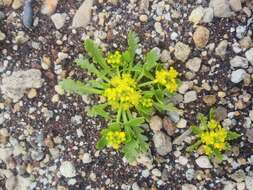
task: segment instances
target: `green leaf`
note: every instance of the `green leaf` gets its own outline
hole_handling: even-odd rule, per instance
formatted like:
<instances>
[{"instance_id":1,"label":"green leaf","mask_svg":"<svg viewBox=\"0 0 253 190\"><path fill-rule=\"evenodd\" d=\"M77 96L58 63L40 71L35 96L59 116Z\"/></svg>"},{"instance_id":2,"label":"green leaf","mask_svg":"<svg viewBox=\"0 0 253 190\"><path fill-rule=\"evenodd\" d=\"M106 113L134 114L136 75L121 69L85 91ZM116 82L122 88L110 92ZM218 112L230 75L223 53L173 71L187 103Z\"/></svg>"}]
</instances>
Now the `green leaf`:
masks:
<instances>
[{"instance_id":1,"label":"green leaf","mask_svg":"<svg viewBox=\"0 0 253 190\"><path fill-rule=\"evenodd\" d=\"M157 63L158 59L159 61L159 56L155 50L154 49L149 52L147 54L145 58L145 62L144 67L145 70L149 71L153 68L156 67Z\"/></svg>"},{"instance_id":2,"label":"green leaf","mask_svg":"<svg viewBox=\"0 0 253 190\"><path fill-rule=\"evenodd\" d=\"M138 47L139 39L136 33L131 31L128 34L128 50L130 57L132 63L134 61L135 53Z\"/></svg>"},{"instance_id":3,"label":"green leaf","mask_svg":"<svg viewBox=\"0 0 253 190\"><path fill-rule=\"evenodd\" d=\"M172 104L174 103L165 103L167 104L160 103L156 103L158 102L154 103L154 105L157 110L162 112L163 111L171 111L169 112L177 111L177 108Z\"/></svg>"},{"instance_id":4,"label":"green leaf","mask_svg":"<svg viewBox=\"0 0 253 190\"><path fill-rule=\"evenodd\" d=\"M215 157L216 158L220 161L224 160L223 159L223 156L221 152L217 149L213 149L213 153Z\"/></svg>"},{"instance_id":5,"label":"green leaf","mask_svg":"<svg viewBox=\"0 0 253 190\"><path fill-rule=\"evenodd\" d=\"M88 38L85 42L85 48L88 53L93 59L93 61L97 63L108 73L110 71L110 67L107 65L102 52L97 45L98 44L95 44L93 40L89 39Z\"/></svg>"},{"instance_id":6,"label":"green leaf","mask_svg":"<svg viewBox=\"0 0 253 190\"><path fill-rule=\"evenodd\" d=\"M145 121L144 117L137 117L139 118L134 118L130 120L126 123L124 124L127 126L135 127L138 126L142 125Z\"/></svg>"},{"instance_id":7,"label":"green leaf","mask_svg":"<svg viewBox=\"0 0 253 190\"><path fill-rule=\"evenodd\" d=\"M75 93L79 95L96 94L101 94L102 92L102 91L91 87L86 85L79 81L75 81L70 79L66 79L62 81L61 80L60 84L65 91L66 89L66 91L71 93Z\"/></svg>"},{"instance_id":8,"label":"green leaf","mask_svg":"<svg viewBox=\"0 0 253 190\"><path fill-rule=\"evenodd\" d=\"M198 135L202 133L204 131L202 130L198 127L194 126L192 126L191 129L193 133L193 134Z\"/></svg>"},{"instance_id":9,"label":"green leaf","mask_svg":"<svg viewBox=\"0 0 253 190\"><path fill-rule=\"evenodd\" d=\"M108 119L110 118L110 114L109 113L105 111L105 108L109 105L107 104L98 104L100 105L96 105L91 108L88 112L89 115L94 117L99 116L104 117L102 118Z\"/></svg>"},{"instance_id":10,"label":"green leaf","mask_svg":"<svg viewBox=\"0 0 253 190\"><path fill-rule=\"evenodd\" d=\"M124 155L130 163L136 160L136 159L139 154L138 149L139 147L138 142L134 141L131 141L127 143L123 146L122 152L123 150Z\"/></svg>"},{"instance_id":11,"label":"green leaf","mask_svg":"<svg viewBox=\"0 0 253 190\"><path fill-rule=\"evenodd\" d=\"M235 132L229 131L228 130L227 136L227 140L230 140L228 141L233 140L234 140L240 137L241 135Z\"/></svg>"},{"instance_id":12,"label":"green leaf","mask_svg":"<svg viewBox=\"0 0 253 190\"><path fill-rule=\"evenodd\" d=\"M187 147L186 151L188 152L192 152L198 148L201 144L201 140L196 141L194 144L193 144L188 147Z\"/></svg>"},{"instance_id":13,"label":"green leaf","mask_svg":"<svg viewBox=\"0 0 253 190\"><path fill-rule=\"evenodd\" d=\"M215 119L215 109L213 108L211 108L209 112L209 117L210 121L211 119Z\"/></svg>"},{"instance_id":14,"label":"green leaf","mask_svg":"<svg viewBox=\"0 0 253 190\"><path fill-rule=\"evenodd\" d=\"M104 136L102 136L99 140L96 145L96 148L101 150L102 149L106 147L107 143L106 137Z\"/></svg>"},{"instance_id":15,"label":"green leaf","mask_svg":"<svg viewBox=\"0 0 253 190\"><path fill-rule=\"evenodd\" d=\"M197 120L199 121L200 125L199 127L203 130L207 130L208 128L207 124L208 126L208 119L204 114L200 113L197 115Z\"/></svg>"},{"instance_id":16,"label":"green leaf","mask_svg":"<svg viewBox=\"0 0 253 190\"><path fill-rule=\"evenodd\" d=\"M94 80L90 80L87 82L87 86L88 84L89 86L94 88L103 89L103 90L109 86L108 84L101 81Z\"/></svg>"}]
</instances>

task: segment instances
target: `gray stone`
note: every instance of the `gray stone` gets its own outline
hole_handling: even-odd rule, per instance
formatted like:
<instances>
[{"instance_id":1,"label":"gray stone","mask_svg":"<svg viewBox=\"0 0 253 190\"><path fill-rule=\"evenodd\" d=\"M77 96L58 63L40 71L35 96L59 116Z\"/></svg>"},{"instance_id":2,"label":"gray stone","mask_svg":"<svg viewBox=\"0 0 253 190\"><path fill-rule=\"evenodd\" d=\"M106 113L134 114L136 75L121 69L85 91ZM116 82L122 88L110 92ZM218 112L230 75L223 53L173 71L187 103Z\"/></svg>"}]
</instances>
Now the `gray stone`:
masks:
<instances>
[{"instance_id":1,"label":"gray stone","mask_svg":"<svg viewBox=\"0 0 253 190\"><path fill-rule=\"evenodd\" d=\"M82 162L85 164L91 163L92 161L91 155L88 153L84 153L82 156Z\"/></svg>"},{"instance_id":2,"label":"gray stone","mask_svg":"<svg viewBox=\"0 0 253 190\"><path fill-rule=\"evenodd\" d=\"M230 4L232 10L236 12L240 11L242 8L241 0L229 0L229 4Z\"/></svg>"},{"instance_id":3,"label":"gray stone","mask_svg":"<svg viewBox=\"0 0 253 190\"><path fill-rule=\"evenodd\" d=\"M13 176L13 175L9 177L6 181L5 186L7 190L24 190L33 189L32 187L32 183L31 179L22 177L23 176Z\"/></svg>"},{"instance_id":4,"label":"gray stone","mask_svg":"<svg viewBox=\"0 0 253 190\"><path fill-rule=\"evenodd\" d=\"M253 143L253 128L249 128L251 129L247 129L246 132L246 136L249 142L252 143Z\"/></svg>"},{"instance_id":5,"label":"gray stone","mask_svg":"<svg viewBox=\"0 0 253 190\"><path fill-rule=\"evenodd\" d=\"M219 121L220 121L224 120L227 116L228 112L227 114L227 109L221 106L220 106L216 108L215 113L215 118Z\"/></svg>"},{"instance_id":6,"label":"gray stone","mask_svg":"<svg viewBox=\"0 0 253 190\"><path fill-rule=\"evenodd\" d=\"M252 190L253 186L253 176L247 176L245 179L245 183L246 187L248 190Z\"/></svg>"},{"instance_id":7,"label":"gray stone","mask_svg":"<svg viewBox=\"0 0 253 190\"><path fill-rule=\"evenodd\" d=\"M208 169L208 168L212 168L213 167L210 162L209 158L206 156L201 156L199 157L195 160L197 165L201 168Z\"/></svg>"},{"instance_id":8,"label":"gray stone","mask_svg":"<svg viewBox=\"0 0 253 190\"><path fill-rule=\"evenodd\" d=\"M172 147L171 138L164 133L162 132L158 132L154 134L153 139L154 144L157 152L159 155L164 156L168 154L168 153L172 151Z\"/></svg>"},{"instance_id":9,"label":"gray stone","mask_svg":"<svg viewBox=\"0 0 253 190\"><path fill-rule=\"evenodd\" d=\"M222 40L218 45L215 50L215 54L221 57L222 58L224 58L226 54L228 45L228 41L226 40Z\"/></svg>"},{"instance_id":10,"label":"gray stone","mask_svg":"<svg viewBox=\"0 0 253 190\"><path fill-rule=\"evenodd\" d=\"M1 159L4 163L5 162L9 159L13 152L13 149L9 148L0 148L0 161Z\"/></svg>"},{"instance_id":11,"label":"gray stone","mask_svg":"<svg viewBox=\"0 0 253 190\"><path fill-rule=\"evenodd\" d=\"M158 116L152 116L150 120L150 127L152 131L156 132L161 130L162 126L162 119Z\"/></svg>"},{"instance_id":12,"label":"gray stone","mask_svg":"<svg viewBox=\"0 0 253 190\"><path fill-rule=\"evenodd\" d=\"M185 93L184 98L184 103L188 103L193 102L196 100L197 100L197 95L196 91L189 91Z\"/></svg>"},{"instance_id":13,"label":"gray stone","mask_svg":"<svg viewBox=\"0 0 253 190\"><path fill-rule=\"evenodd\" d=\"M230 8L230 6L228 0L211 0L209 6L210 7L212 7L214 11L214 16L217 17L223 18L232 16L233 13L232 12Z\"/></svg>"},{"instance_id":14,"label":"gray stone","mask_svg":"<svg viewBox=\"0 0 253 190\"><path fill-rule=\"evenodd\" d=\"M93 0L85 0L79 8L75 14L75 15L72 22L72 27L75 28L81 27L85 27L89 24L91 16L91 9L93 4Z\"/></svg>"},{"instance_id":15,"label":"gray stone","mask_svg":"<svg viewBox=\"0 0 253 190\"><path fill-rule=\"evenodd\" d=\"M186 67L192 71L194 72L198 72L201 66L201 64L202 60L200 58L196 57L193 58L188 60L186 64Z\"/></svg>"},{"instance_id":16,"label":"gray stone","mask_svg":"<svg viewBox=\"0 0 253 190\"><path fill-rule=\"evenodd\" d=\"M233 71L231 75L231 81L234 83L239 83L243 80L247 73L246 72L244 69L240 69Z\"/></svg>"},{"instance_id":17,"label":"gray stone","mask_svg":"<svg viewBox=\"0 0 253 190\"><path fill-rule=\"evenodd\" d=\"M14 72L13 72L11 76L7 76L3 77L2 81L1 90L3 94L7 97L11 98L15 102L19 101L24 95L27 89L34 88L39 88L42 86L43 80L41 77L41 73L40 70L35 69L31 69L29 70L25 70Z\"/></svg>"},{"instance_id":18,"label":"gray stone","mask_svg":"<svg viewBox=\"0 0 253 190\"><path fill-rule=\"evenodd\" d=\"M245 172L241 169L237 171L230 175L231 178L238 183L240 183L244 181L246 177Z\"/></svg>"},{"instance_id":19,"label":"gray stone","mask_svg":"<svg viewBox=\"0 0 253 190\"><path fill-rule=\"evenodd\" d=\"M209 8L205 8L204 13L204 17L203 15L202 21L205 23L211 23L212 21L214 16L214 12L212 8L208 7Z\"/></svg>"},{"instance_id":20,"label":"gray stone","mask_svg":"<svg viewBox=\"0 0 253 190\"><path fill-rule=\"evenodd\" d=\"M194 9L193 10L190 15L189 17L189 21L194 23L195 25L199 23L200 23L200 22L202 19L204 15L205 14L204 9L202 6L200 6Z\"/></svg>"},{"instance_id":21,"label":"gray stone","mask_svg":"<svg viewBox=\"0 0 253 190\"><path fill-rule=\"evenodd\" d=\"M82 124L82 122L83 120L81 115L76 115L72 117L71 118L71 123L74 125L78 125Z\"/></svg>"},{"instance_id":22,"label":"gray stone","mask_svg":"<svg viewBox=\"0 0 253 190\"><path fill-rule=\"evenodd\" d=\"M241 26L237 26L236 29L236 37L240 39L241 39L245 36L247 27L245 26L239 25Z\"/></svg>"},{"instance_id":23,"label":"gray stone","mask_svg":"<svg viewBox=\"0 0 253 190\"><path fill-rule=\"evenodd\" d=\"M23 0L14 0L12 4L12 8L16 10L17 9L21 8L24 2Z\"/></svg>"},{"instance_id":24,"label":"gray stone","mask_svg":"<svg viewBox=\"0 0 253 190\"><path fill-rule=\"evenodd\" d=\"M169 61L170 60L171 60L170 52L169 51L165 49L165 50L162 51L161 54L160 58L163 63L165 63Z\"/></svg>"},{"instance_id":25,"label":"gray stone","mask_svg":"<svg viewBox=\"0 0 253 190\"><path fill-rule=\"evenodd\" d=\"M253 48L249 49L248 51L246 51L245 55L247 59L251 64L252 66L253 64Z\"/></svg>"},{"instance_id":26,"label":"gray stone","mask_svg":"<svg viewBox=\"0 0 253 190\"><path fill-rule=\"evenodd\" d=\"M67 15L64 13L56 13L51 16L51 20L52 20L56 28L56 29L60 29L64 26Z\"/></svg>"},{"instance_id":27,"label":"gray stone","mask_svg":"<svg viewBox=\"0 0 253 190\"><path fill-rule=\"evenodd\" d=\"M246 58L239 56L235 56L234 58L230 60L230 64L232 68L239 68L237 67L242 68L248 68L248 60Z\"/></svg>"},{"instance_id":28,"label":"gray stone","mask_svg":"<svg viewBox=\"0 0 253 190\"><path fill-rule=\"evenodd\" d=\"M3 32L0 31L0 41L4 41L5 40L6 36Z\"/></svg>"},{"instance_id":29,"label":"gray stone","mask_svg":"<svg viewBox=\"0 0 253 190\"><path fill-rule=\"evenodd\" d=\"M178 42L175 46L175 50L174 54L177 59L183 62L184 62L188 59L189 55L191 52L191 47L190 49L189 45L187 45L181 42Z\"/></svg>"},{"instance_id":30,"label":"gray stone","mask_svg":"<svg viewBox=\"0 0 253 190\"><path fill-rule=\"evenodd\" d=\"M182 190L197 190L197 187L195 185L189 184L183 184L182 186Z\"/></svg>"},{"instance_id":31,"label":"gray stone","mask_svg":"<svg viewBox=\"0 0 253 190\"><path fill-rule=\"evenodd\" d=\"M67 178L71 178L76 176L76 170L73 164L71 163L73 162L68 161L64 161L61 163L60 170L61 175L62 175Z\"/></svg>"}]
</instances>

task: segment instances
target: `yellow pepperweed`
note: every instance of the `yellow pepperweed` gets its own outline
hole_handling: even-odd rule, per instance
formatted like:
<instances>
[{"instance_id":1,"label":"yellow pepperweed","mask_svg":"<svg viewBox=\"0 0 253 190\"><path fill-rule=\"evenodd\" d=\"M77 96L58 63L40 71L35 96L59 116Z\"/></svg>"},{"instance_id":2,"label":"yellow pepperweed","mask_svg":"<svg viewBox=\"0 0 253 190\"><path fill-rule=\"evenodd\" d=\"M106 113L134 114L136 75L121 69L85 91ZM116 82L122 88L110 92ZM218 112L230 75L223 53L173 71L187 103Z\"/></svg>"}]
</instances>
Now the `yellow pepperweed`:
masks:
<instances>
[{"instance_id":1,"label":"yellow pepperweed","mask_svg":"<svg viewBox=\"0 0 253 190\"><path fill-rule=\"evenodd\" d=\"M177 90L178 86L177 82L177 78L179 74L173 67L170 67L170 69L168 71L164 69L160 70L161 71L156 71L156 77L154 81L154 82L162 85L166 87L167 90L171 93L175 92Z\"/></svg>"},{"instance_id":2,"label":"yellow pepperweed","mask_svg":"<svg viewBox=\"0 0 253 190\"><path fill-rule=\"evenodd\" d=\"M107 63L113 66L118 66L122 64L122 55L120 51L115 51L114 53L110 53L107 57Z\"/></svg>"},{"instance_id":3,"label":"yellow pepperweed","mask_svg":"<svg viewBox=\"0 0 253 190\"><path fill-rule=\"evenodd\" d=\"M120 146L120 144L124 143L126 139L126 135L125 132L118 131L112 132L114 131L109 131L106 135L106 139L108 143L108 145L113 147L116 150L118 150Z\"/></svg>"},{"instance_id":4,"label":"yellow pepperweed","mask_svg":"<svg viewBox=\"0 0 253 190\"><path fill-rule=\"evenodd\" d=\"M103 94L107 99L108 103L115 109L119 109L128 110L128 109L138 105L140 101L141 97L141 93L137 90L137 86L135 80L131 78L132 77L128 74L124 74L121 76L117 76L111 79L111 87L106 89Z\"/></svg>"},{"instance_id":5,"label":"yellow pepperweed","mask_svg":"<svg viewBox=\"0 0 253 190\"><path fill-rule=\"evenodd\" d=\"M145 107L149 108L152 107L153 103L153 100L150 98L144 98L142 101L142 105Z\"/></svg>"}]
</instances>

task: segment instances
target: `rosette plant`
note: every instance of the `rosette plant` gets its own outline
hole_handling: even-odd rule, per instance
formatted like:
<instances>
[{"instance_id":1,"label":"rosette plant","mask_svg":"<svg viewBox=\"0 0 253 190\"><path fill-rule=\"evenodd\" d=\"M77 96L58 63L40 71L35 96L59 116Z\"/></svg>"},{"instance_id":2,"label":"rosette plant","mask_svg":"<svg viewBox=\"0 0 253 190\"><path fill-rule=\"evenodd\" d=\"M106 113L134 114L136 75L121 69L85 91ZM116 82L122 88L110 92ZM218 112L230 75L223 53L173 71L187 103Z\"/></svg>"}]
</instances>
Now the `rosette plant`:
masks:
<instances>
[{"instance_id":1,"label":"rosette plant","mask_svg":"<svg viewBox=\"0 0 253 190\"><path fill-rule=\"evenodd\" d=\"M82 69L92 74L94 79L87 82L77 81L70 79L65 79L59 83L67 92L74 93L81 95L98 95L104 102L90 108L89 115L102 117L107 120L108 126L101 131L101 137L97 144L97 148L111 147L117 150L121 149L125 156L130 162L135 160L139 154L146 153L149 148L148 139L144 134L144 130L142 126L145 122L148 122L152 114L157 111L159 112L175 110L175 108L170 100L177 89L180 82L178 78L179 74L173 67L166 69L159 63L159 56L154 49L148 52L143 59L136 59L136 51L138 47L139 39L134 32L128 32L128 45L127 49L123 51L117 50L109 53L105 56L98 46L91 39L87 39L84 43L85 48L88 54L86 57L80 57L74 61Z\"/></svg>"}]
</instances>

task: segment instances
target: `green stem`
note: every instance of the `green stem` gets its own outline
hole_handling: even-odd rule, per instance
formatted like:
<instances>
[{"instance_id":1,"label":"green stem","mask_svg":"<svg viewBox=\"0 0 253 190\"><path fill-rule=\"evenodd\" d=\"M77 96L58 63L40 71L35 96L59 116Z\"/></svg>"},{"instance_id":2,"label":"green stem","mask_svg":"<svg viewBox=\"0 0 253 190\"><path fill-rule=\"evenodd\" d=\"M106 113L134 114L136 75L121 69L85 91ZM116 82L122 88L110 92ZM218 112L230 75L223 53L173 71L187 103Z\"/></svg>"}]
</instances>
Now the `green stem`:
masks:
<instances>
[{"instance_id":1,"label":"green stem","mask_svg":"<svg viewBox=\"0 0 253 190\"><path fill-rule=\"evenodd\" d=\"M117 120L116 118L117 123L120 123L122 113L122 109L119 109L117 113Z\"/></svg>"},{"instance_id":2,"label":"green stem","mask_svg":"<svg viewBox=\"0 0 253 190\"><path fill-rule=\"evenodd\" d=\"M124 109L122 113L123 115L123 121L125 124L128 120L127 117L126 112Z\"/></svg>"},{"instance_id":3,"label":"green stem","mask_svg":"<svg viewBox=\"0 0 253 190\"><path fill-rule=\"evenodd\" d=\"M138 87L142 87L153 84L155 82L153 81L148 81L150 82L146 82L138 85Z\"/></svg>"},{"instance_id":4,"label":"green stem","mask_svg":"<svg viewBox=\"0 0 253 190\"><path fill-rule=\"evenodd\" d=\"M132 115L130 111L131 110L127 110L127 115L129 120L133 119L132 118Z\"/></svg>"}]
</instances>

